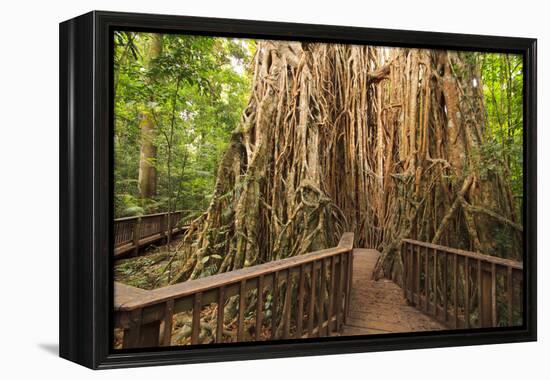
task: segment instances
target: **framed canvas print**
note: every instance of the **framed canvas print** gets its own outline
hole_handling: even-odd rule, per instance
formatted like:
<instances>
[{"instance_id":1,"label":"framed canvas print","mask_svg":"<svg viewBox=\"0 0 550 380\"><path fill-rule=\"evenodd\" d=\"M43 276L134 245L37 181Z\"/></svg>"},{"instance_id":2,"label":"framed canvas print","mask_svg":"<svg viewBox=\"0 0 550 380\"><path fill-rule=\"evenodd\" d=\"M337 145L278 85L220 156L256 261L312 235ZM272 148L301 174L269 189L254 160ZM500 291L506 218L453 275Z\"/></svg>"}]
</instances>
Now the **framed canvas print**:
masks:
<instances>
[{"instance_id":1,"label":"framed canvas print","mask_svg":"<svg viewBox=\"0 0 550 380\"><path fill-rule=\"evenodd\" d=\"M528 341L536 340L536 39L452 34L94 11L60 24L60 356L92 368L105 368Z\"/></svg>"}]
</instances>

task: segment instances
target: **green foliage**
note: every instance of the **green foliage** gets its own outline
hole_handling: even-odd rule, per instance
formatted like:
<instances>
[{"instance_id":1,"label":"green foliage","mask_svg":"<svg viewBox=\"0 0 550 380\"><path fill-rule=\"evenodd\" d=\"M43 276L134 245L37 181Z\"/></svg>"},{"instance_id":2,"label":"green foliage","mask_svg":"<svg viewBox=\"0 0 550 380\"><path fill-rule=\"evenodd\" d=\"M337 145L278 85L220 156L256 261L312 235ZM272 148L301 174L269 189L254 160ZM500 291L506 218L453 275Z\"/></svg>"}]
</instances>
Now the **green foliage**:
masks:
<instances>
[{"instance_id":1,"label":"green foliage","mask_svg":"<svg viewBox=\"0 0 550 380\"><path fill-rule=\"evenodd\" d=\"M125 216L137 212L138 208L146 213L179 209L204 210L208 205L214 186L218 162L228 143L231 131L237 127L242 111L246 104L250 86L250 74L248 67L255 45L250 41L198 36L162 35L162 52L157 58L149 59L147 52L153 40L153 34L118 32L114 35L115 121L115 217ZM157 149L156 159L150 163L157 169L157 196L153 199L140 199L138 189L138 178L141 140L140 119L143 112L149 112L153 117L155 128L154 144Z\"/></svg>"},{"instance_id":2,"label":"green foliage","mask_svg":"<svg viewBox=\"0 0 550 380\"><path fill-rule=\"evenodd\" d=\"M492 164L504 171L503 176L510 179L514 198L519 199L523 196L523 63L522 55L490 53L483 53L477 55L481 65L481 73L484 97L485 115L485 133L487 142L481 153L483 162L488 163L487 167L489 170ZM497 166L495 159L499 161Z\"/></svg>"}]
</instances>

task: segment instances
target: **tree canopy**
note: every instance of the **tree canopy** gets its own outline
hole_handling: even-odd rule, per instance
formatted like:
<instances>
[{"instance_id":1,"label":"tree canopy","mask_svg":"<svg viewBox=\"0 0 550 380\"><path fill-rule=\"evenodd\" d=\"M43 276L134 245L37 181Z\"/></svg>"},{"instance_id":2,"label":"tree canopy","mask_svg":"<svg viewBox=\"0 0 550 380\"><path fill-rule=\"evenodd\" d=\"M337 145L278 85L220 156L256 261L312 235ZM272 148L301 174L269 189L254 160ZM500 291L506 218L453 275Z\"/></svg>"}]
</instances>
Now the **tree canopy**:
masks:
<instances>
[{"instance_id":1,"label":"tree canopy","mask_svg":"<svg viewBox=\"0 0 550 380\"><path fill-rule=\"evenodd\" d=\"M253 41L206 37L173 35L160 35L161 54L151 59L150 51L155 35L146 33L116 32L115 37L115 141L115 213L117 217L179 209L204 210L211 195L220 156L227 146L231 132L239 122L240 114L246 101L250 85L249 62L255 45ZM142 138L140 123L144 113L150 114L154 124L153 144L156 148L156 156L147 158L158 174L156 195L150 198L141 199L138 187L138 175Z\"/></svg>"}]
</instances>

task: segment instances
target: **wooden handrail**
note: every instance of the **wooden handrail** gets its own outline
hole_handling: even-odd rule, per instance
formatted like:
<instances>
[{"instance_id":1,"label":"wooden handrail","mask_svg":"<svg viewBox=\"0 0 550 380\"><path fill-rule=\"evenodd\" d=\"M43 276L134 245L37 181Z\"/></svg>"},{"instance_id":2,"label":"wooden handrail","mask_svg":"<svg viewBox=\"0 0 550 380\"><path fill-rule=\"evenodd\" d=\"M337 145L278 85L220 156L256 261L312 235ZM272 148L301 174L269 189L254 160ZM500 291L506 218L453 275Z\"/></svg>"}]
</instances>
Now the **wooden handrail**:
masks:
<instances>
[{"instance_id":1,"label":"wooden handrail","mask_svg":"<svg viewBox=\"0 0 550 380\"><path fill-rule=\"evenodd\" d=\"M131 253L137 254L140 248L171 236L174 234L185 230L185 226L178 226L185 212L190 210L178 210L178 211L150 214L139 216L120 218L114 220L114 250L115 258L119 258L124 255ZM170 232L169 225L173 226ZM171 223L169 223L169 214L171 219Z\"/></svg>"},{"instance_id":2,"label":"wooden handrail","mask_svg":"<svg viewBox=\"0 0 550 380\"><path fill-rule=\"evenodd\" d=\"M522 323L522 298L523 265L521 262L409 239L402 239L401 256L403 264L403 286L406 297L410 303L427 313L431 314L445 324L453 328L510 326Z\"/></svg>"},{"instance_id":3,"label":"wooden handrail","mask_svg":"<svg viewBox=\"0 0 550 380\"><path fill-rule=\"evenodd\" d=\"M230 298L238 296L238 327L233 341L246 341L244 331L244 312L248 309L250 301L256 299L254 330L256 340L260 340L264 321L264 295L266 290L271 297L270 316L271 322L269 330L272 340L276 337L278 329L282 324L282 338L298 338L328 335L340 330L348 311L353 259L353 233L345 233L336 247L271 262L148 291L115 282L115 325L124 330L123 347L147 347L170 344L173 314L192 311L191 344L198 344L201 314L204 305L217 304L216 341L221 342L224 329L223 320L225 316L224 305ZM292 296L292 289L296 290L296 296ZM162 321L164 328L160 329Z\"/></svg>"},{"instance_id":4,"label":"wooden handrail","mask_svg":"<svg viewBox=\"0 0 550 380\"><path fill-rule=\"evenodd\" d=\"M169 213L167 212L161 212L157 213L140 215L115 218L114 221L115 223L120 222L132 220L140 218L153 217L157 216L166 215ZM192 212L200 211L202 210L186 209L180 209L182 210L177 210L170 212L173 214L177 213Z\"/></svg>"},{"instance_id":5,"label":"wooden handrail","mask_svg":"<svg viewBox=\"0 0 550 380\"><path fill-rule=\"evenodd\" d=\"M459 249L415 240L409 239L402 239L403 242L412 244L436 250L438 252L446 252L452 254L456 254L465 257L469 257L475 260L479 260L490 263L494 263L498 265L504 266L511 267L518 270L523 270L523 263L518 261L488 255Z\"/></svg>"}]
</instances>

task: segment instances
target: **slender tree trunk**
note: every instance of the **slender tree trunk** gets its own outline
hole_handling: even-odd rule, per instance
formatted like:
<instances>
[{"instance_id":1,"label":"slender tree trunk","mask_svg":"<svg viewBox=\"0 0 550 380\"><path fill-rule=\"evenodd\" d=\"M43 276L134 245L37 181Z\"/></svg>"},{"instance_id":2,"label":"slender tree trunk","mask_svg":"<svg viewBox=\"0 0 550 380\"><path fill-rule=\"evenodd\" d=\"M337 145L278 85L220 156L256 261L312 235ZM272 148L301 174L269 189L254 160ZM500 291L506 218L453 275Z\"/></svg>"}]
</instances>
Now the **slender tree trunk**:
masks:
<instances>
[{"instance_id":1,"label":"slender tree trunk","mask_svg":"<svg viewBox=\"0 0 550 380\"><path fill-rule=\"evenodd\" d=\"M141 198L146 199L156 196L157 190L157 176L156 163L157 149L155 144L156 130L155 120L149 105L146 105L145 109L140 114L140 120L141 142L138 181L138 187ZM155 61L160 55L162 51L162 34L153 34L148 51L148 68L151 69ZM149 83L152 84L155 80L154 76L149 76ZM149 102L154 102L153 96Z\"/></svg>"}]
</instances>

